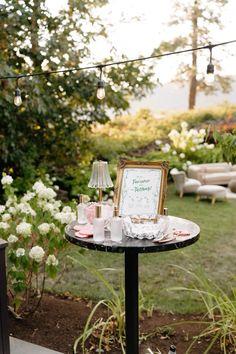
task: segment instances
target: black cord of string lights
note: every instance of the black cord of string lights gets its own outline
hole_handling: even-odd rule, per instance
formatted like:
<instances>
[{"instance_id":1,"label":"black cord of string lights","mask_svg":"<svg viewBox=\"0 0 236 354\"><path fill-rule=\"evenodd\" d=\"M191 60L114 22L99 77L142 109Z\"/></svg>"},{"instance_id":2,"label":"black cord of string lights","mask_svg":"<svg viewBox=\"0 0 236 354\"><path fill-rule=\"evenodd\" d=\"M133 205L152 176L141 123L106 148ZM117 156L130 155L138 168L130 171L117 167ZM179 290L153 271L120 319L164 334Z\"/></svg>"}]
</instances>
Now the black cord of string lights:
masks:
<instances>
[{"instance_id":1,"label":"black cord of string lights","mask_svg":"<svg viewBox=\"0 0 236 354\"><path fill-rule=\"evenodd\" d=\"M66 73L76 71L104 68L106 67L124 64L143 61L168 56L185 53L201 50L206 49L211 49L215 47L225 45L236 42L236 39L230 41L214 44L207 44L209 45L199 47L181 50L173 52L170 52L162 54L136 58L132 59L128 59L120 61L111 62L92 65L81 67L76 67L68 69L62 69L50 71L46 71L24 74L4 76L0 76L0 80L11 79L17 79L31 77L47 75L61 73Z\"/></svg>"},{"instance_id":2,"label":"black cord of string lights","mask_svg":"<svg viewBox=\"0 0 236 354\"><path fill-rule=\"evenodd\" d=\"M153 55L131 59L126 59L124 60L98 64L86 66L63 69L48 71L35 72L23 74L14 75L0 76L0 80L16 79L16 88L15 95L16 101L19 101L18 104L15 102L16 105L20 105L21 103L20 91L18 85L20 79L25 78L42 76L46 76L54 74L65 73L69 73L77 71L96 69L100 69L100 77L98 81L98 86L97 97L102 100L105 96L104 82L102 79L102 70L107 67L125 64L144 61L154 59L180 54L192 52L207 49L210 51L210 58L209 63L207 67L208 83L212 83L213 78L214 74L214 66L212 63L212 49L216 47L225 45L233 43L236 43L236 39L234 40L212 44L211 42L207 45L194 48L185 49L177 51L164 53L162 54Z\"/></svg>"}]
</instances>

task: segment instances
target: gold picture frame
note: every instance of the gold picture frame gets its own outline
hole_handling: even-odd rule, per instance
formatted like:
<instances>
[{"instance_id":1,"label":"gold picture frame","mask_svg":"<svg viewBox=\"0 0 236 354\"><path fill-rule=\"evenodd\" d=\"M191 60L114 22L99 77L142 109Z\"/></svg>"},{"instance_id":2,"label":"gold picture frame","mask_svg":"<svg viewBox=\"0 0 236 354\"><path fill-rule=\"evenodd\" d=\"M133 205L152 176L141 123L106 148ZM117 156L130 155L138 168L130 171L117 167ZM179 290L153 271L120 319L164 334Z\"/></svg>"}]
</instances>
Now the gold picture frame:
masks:
<instances>
[{"instance_id":1,"label":"gold picture frame","mask_svg":"<svg viewBox=\"0 0 236 354\"><path fill-rule=\"evenodd\" d=\"M166 194L167 184L167 178L169 163L168 161L146 162L140 161L120 160L118 165L117 176L114 193L114 202L118 207L120 216L129 216L133 215L155 217L158 214L163 214L164 202Z\"/></svg>"}]
</instances>

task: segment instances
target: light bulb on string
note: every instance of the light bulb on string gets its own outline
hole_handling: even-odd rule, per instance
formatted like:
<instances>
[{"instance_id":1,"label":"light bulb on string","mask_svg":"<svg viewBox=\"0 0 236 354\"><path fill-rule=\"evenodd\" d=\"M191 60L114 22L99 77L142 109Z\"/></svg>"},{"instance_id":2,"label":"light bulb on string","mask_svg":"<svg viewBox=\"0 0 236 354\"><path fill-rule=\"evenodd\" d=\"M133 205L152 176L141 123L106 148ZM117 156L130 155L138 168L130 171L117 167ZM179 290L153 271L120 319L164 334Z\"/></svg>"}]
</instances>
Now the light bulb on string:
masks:
<instances>
[{"instance_id":1,"label":"light bulb on string","mask_svg":"<svg viewBox=\"0 0 236 354\"><path fill-rule=\"evenodd\" d=\"M210 60L208 65L207 66L205 81L205 84L208 86L210 86L214 84L214 65L212 63L212 46L210 42L209 44L210 56Z\"/></svg>"},{"instance_id":2,"label":"light bulb on string","mask_svg":"<svg viewBox=\"0 0 236 354\"><path fill-rule=\"evenodd\" d=\"M100 77L97 84L97 98L101 100L104 99L105 95L105 84L103 80L102 79L102 69L103 67L101 66L99 67L100 71Z\"/></svg>"},{"instance_id":3,"label":"light bulb on string","mask_svg":"<svg viewBox=\"0 0 236 354\"><path fill-rule=\"evenodd\" d=\"M21 92L18 85L18 78L16 81L15 95L14 98L14 103L16 106L20 106L22 103Z\"/></svg>"}]
</instances>

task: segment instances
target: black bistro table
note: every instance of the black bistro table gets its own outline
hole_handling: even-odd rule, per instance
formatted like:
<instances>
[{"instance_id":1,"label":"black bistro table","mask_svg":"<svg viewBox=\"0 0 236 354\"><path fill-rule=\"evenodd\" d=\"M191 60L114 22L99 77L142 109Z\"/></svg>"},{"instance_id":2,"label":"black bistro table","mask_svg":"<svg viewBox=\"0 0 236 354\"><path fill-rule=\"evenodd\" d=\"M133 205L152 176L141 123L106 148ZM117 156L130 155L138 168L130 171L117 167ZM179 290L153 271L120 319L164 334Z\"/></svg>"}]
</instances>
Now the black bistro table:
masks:
<instances>
[{"instance_id":1,"label":"black bistro table","mask_svg":"<svg viewBox=\"0 0 236 354\"><path fill-rule=\"evenodd\" d=\"M188 246L194 243L198 240L200 234L200 230L199 226L191 221L173 216L169 216L169 230L173 230L173 229L186 231L191 234L188 236L178 236L175 240L165 243L155 243L151 240L144 239L144 240L135 239L123 236L122 242L118 243L109 240L109 232L107 232L105 241L101 242L96 242L91 238L77 238L73 228L77 222L73 222L65 227L65 234L68 241L74 244L88 249L107 252L111 252L124 253L125 263L125 296L126 330L126 354L139 354L139 338L138 299L138 253L146 253L161 252L180 249Z\"/></svg>"}]
</instances>

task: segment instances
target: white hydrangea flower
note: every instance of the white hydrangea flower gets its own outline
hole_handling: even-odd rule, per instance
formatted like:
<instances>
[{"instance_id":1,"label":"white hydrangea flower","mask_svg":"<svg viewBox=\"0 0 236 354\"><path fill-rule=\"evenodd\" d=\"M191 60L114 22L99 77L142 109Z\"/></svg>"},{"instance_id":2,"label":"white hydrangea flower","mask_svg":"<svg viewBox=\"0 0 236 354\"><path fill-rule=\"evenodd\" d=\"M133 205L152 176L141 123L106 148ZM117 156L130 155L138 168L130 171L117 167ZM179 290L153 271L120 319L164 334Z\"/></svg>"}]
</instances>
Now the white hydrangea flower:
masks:
<instances>
[{"instance_id":1,"label":"white hydrangea flower","mask_svg":"<svg viewBox=\"0 0 236 354\"><path fill-rule=\"evenodd\" d=\"M37 190L36 192L39 198L43 199L47 199L47 187L43 186L45 187L41 187L43 188Z\"/></svg>"},{"instance_id":2,"label":"white hydrangea flower","mask_svg":"<svg viewBox=\"0 0 236 354\"><path fill-rule=\"evenodd\" d=\"M54 204L50 203L44 203L42 206L43 211L48 211L52 213L53 212L55 207L54 208Z\"/></svg>"},{"instance_id":3,"label":"white hydrangea flower","mask_svg":"<svg viewBox=\"0 0 236 354\"><path fill-rule=\"evenodd\" d=\"M21 257L25 255L25 249L23 248L18 248L16 251L16 257Z\"/></svg>"},{"instance_id":4,"label":"white hydrangea flower","mask_svg":"<svg viewBox=\"0 0 236 354\"><path fill-rule=\"evenodd\" d=\"M8 237L8 240L7 238L8 243L14 243L18 241L18 237L12 234Z\"/></svg>"},{"instance_id":5,"label":"white hydrangea flower","mask_svg":"<svg viewBox=\"0 0 236 354\"><path fill-rule=\"evenodd\" d=\"M182 122L181 123L181 128L183 129L187 129L188 125L188 123L184 121Z\"/></svg>"},{"instance_id":6,"label":"white hydrangea flower","mask_svg":"<svg viewBox=\"0 0 236 354\"><path fill-rule=\"evenodd\" d=\"M172 153L173 156L177 155L177 152L174 150Z\"/></svg>"},{"instance_id":7,"label":"white hydrangea flower","mask_svg":"<svg viewBox=\"0 0 236 354\"><path fill-rule=\"evenodd\" d=\"M187 169L187 164L185 163L182 165L182 168L185 172Z\"/></svg>"},{"instance_id":8,"label":"white hydrangea flower","mask_svg":"<svg viewBox=\"0 0 236 354\"><path fill-rule=\"evenodd\" d=\"M162 141L160 140L155 140L155 144L158 146L162 144Z\"/></svg>"},{"instance_id":9,"label":"white hydrangea flower","mask_svg":"<svg viewBox=\"0 0 236 354\"><path fill-rule=\"evenodd\" d=\"M58 234L59 233L61 232L60 228L57 227L54 223L50 223L50 228L53 232Z\"/></svg>"},{"instance_id":10,"label":"white hydrangea flower","mask_svg":"<svg viewBox=\"0 0 236 354\"><path fill-rule=\"evenodd\" d=\"M172 138L179 137L180 134L179 133L176 129L172 129L168 135L168 137L172 139Z\"/></svg>"},{"instance_id":11,"label":"white hydrangea flower","mask_svg":"<svg viewBox=\"0 0 236 354\"><path fill-rule=\"evenodd\" d=\"M189 149L193 152L197 151L196 150L196 147L192 147Z\"/></svg>"},{"instance_id":12,"label":"white hydrangea flower","mask_svg":"<svg viewBox=\"0 0 236 354\"><path fill-rule=\"evenodd\" d=\"M39 231L41 235L47 235L45 234L49 233L50 229L50 225L47 223L43 223L39 225L38 228Z\"/></svg>"},{"instance_id":13,"label":"white hydrangea flower","mask_svg":"<svg viewBox=\"0 0 236 354\"><path fill-rule=\"evenodd\" d=\"M179 148L183 150L185 150L187 146L187 145L186 141L184 141L182 140L179 144Z\"/></svg>"},{"instance_id":14,"label":"white hydrangea flower","mask_svg":"<svg viewBox=\"0 0 236 354\"><path fill-rule=\"evenodd\" d=\"M47 191L47 197L48 199L52 199L56 197L56 192L51 188L47 188L46 193Z\"/></svg>"},{"instance_id":15,"label":"white hydrangea flower","mask_svg":"<svg viewBox=\"0 0 236 354\"><path fill-rule=\"evenodd\" d=\"M61 231L59 227L55 227L53 231L57 234L59 234Z\"/></svg>"},{"instance_id":16,"label":"white hydrangea flower","mask_svg":"<svg viewBox=\"0 0 236 354\"><path fill-rule=\"evenodd\" d=\"M55 191L51 188L46 187L43 183L42 181L36 181L32 188L35 191L39 198L44 199L52 199L56 197L56 195Z\"/></svg>"},{"instance_id":17,"label":"white hydrangea flower","mask_svg":"<svg viewBox=\"0 0 236 354\"><path fill-rule=\"evenodd\" d=\"M6 213L2 215L2 221L5 222L6 222L11 219L11 215L8 213Z\"/></svg>"},{"instance_id":18,"label":"white hydrangea flower","mask_svg":"<svg viewBox=\"0 0 236 354\"><path fill-rule=\"evenodd\" d=\"M57 199L54 203L55 209L59 209L61 207L62 203L62 201L58 200Z\"/></svg>"},{"instance_id":19,"label":"white hydrangea flower","mask_svg":"<svg viewBox=\"0 0 236 354\"><path fill-rule=\"evenodd\" d=\"M59 262L57 258L56 259L55 255L50 255L47 257L46 264L49 266L57 266Z\"/></svg>"},{"instance_id":20,"label":"white hydrangea flower","mask_svg":"<svg viewBox=\"0 0 236 354\"><path fill-rule=\"evenodd\" d=\"M0 222L0 229L1 229L5 230L9 228L11 226L6 222Z\"/></svg>"},{"instance_id":21,"label":"white hydrangea flower","mask_svg":"<svg viewBox=\"0 0 236 354\"><path fill-rule=\"evenodd\" d=\"M42 247L38 246L33 246L35 247L32 247L29 253L29 257L35 261L35 262L40 263L42 261L45 254L45 253Z\"/></svg>"},{"instance_id":22,"label":"white hydrangea flower","mask_svg":"<svg viewBox=\"0 0 236 354\"><path fill-rule=\"evenodd\" d=\"M56 217L54 218L63 224L68 224L75 220L76 220L76 215L75 213L65 212L60 212L56 213L54 217Z\"/></svg>"},{"instance_id":23,"label":"white hydrangea flower","mask_svg":"<svg viewBox=\"0 0 236 354\"><path fill-rule=\"evenodd\" d=\"M11 185L13 181L13 178L9 175L4 175L1 180L1 182L3 186L6 185Z\"/></svg>"},{"instance_id":24,"label":"white hydrangea flower","mask_svg":"<svg viewBox=\"0 0 236 354\"><path fill-rule=\"evenodd\" d=\"M209 149L214 149L215 145L214 147L214 144L207 144L206 148Z\"/></svg>"},{"instance_id":25,"label":"white hydrangea flower","mask_svg":"<svg viewBox=\"0 0 236 354\"><path fill-rule=\"evenodd\" d=\"M189 166L193 163L191 161L187 161L186 164L188 166Z\"/></svg>"},{"instance_id":26,"label":"white hydrangea flower","mask_svg":"<svg viewBox=\"0 0 236 354\"><path fill-rule=\"evenodd\" d=\"M37 202L37 206L40 208L44 208L44 207L46 203L46 201L44 200L39 199Z\"/></svg>"},{"instance_id":27,"label":"white hydrangea flower","mask_svg":"<svg viewBox=\"0 0 236 354\"><path fill-rule=\"evenodd\" d=\"M5 211L6 207L4 205L0 205L0 214L1 214Z\"/></svg>"},{"instance_id":28,"label":"white hydrangea flower","mask_svg":"<svg viewBox=\"0 0 236 354\"><path fill-rule=\"evenodd\" d=\"M54 190L57 191L59 190L59 186L58 185L54 185Z\"/></svg>"},{"instance_id":29,"label":"white hydrangea flower","mask_svg":"<svg viewBox=\"0 0 236 354\"><path fill-rule=\"evenodd\" d=\"M168 143L164 145L161 150L162 150L163 153L168 153L169 152L171 148L169 144Z\"/></svg>"},{"instance_id":30,"label":"white hydrangea flower","mask_svg":"<svg viewBox=\"0 0 236 354\"><path fill-rule=\"evenodd\" d=\"M56 197L56 195L55 191L51 188L45 188L41 190L38 194L39 197L43 199L52 199Z\"/></svg>"},{"instance_id":31,"label":"white hydrangea flower","mask_svg":"<svg viewBox=\"0 0 236 354\"><path fill-rule=\"evenodd\" d=\"M17 213L17 209L15 207L11 206L11 208L10 206L8 210L9 212L10 213L13 215L15 215Z\"/></svg>"},{"instance_id":32,"label":"white hydrangea flower","mask_svg":"<svg viewBox=\"0 0 236 354\"><path fill-rule=\"evenodd\" d=\"M29 201L35 197L35 193L33 192L29 192L29 191L25 194L24 195L21 199L21 202L24 203L28 202Z\"/></svg>"},{"instance_id":33,"label":"white hydrangea flower","mask_svg":"<svg viewBox=\"0 0 236 354\"><path fill-rule=\"evenodd\" d=\"M25 236L30 236L31 232L32 225L31 224L24 221L22 222L21 223L17 225L16 230L17 234L19 234Z\"/></svg>"},{"instance_id":34,"label":"white hydrangea flower","mask_svg":"<svg viewBox=\"0 0 236 354\"><path fill-rule=\"evenodd\" d=\"M71 211L72 211L70 206L64 206L62 210L63 213L71 213Z\"/></svg>"},{"instance_id":35,"label":"white hydrangea flower","mask_svg":"<svg viewBox=\"0 0 236 354\"><path fill-rule=\"evenodd\" d=\"M179 157L182 159L186 158L185 157L185 154L184 153L180 153Z\"/></svg>"},{"instance_id":36,"label":"white hydrangea flower","mask_svg":"<svg viewBox=\"0 0 236 354\"><path fill-rule=\"evenodd\" d=\"M198 131L195 129L190 129L188 133L188 137L190 138L198 136Z\"/></svg>"},{"instance_id":37,"label":"white hydrangea flower","mask_svg":"<svg viewBox=\"0 0 236 354\"><path fill-rule=\"evenodd\" d=\"M192 143L196 145L199 143L199 139L196 137L192 139Z\"/></svg>"},{"instance_id":38,"label":"white hydrangea flower","mask_svg":"<svg viewBox=\"0 0 236 354\"><path fill-rule=\"evenodd\" d=\"M203 137L205 136L206 132L206 130L204 129L200 129L199 131L199 135Z\"/></svg>"},{"instance_id":39,"label":"white hydrangea flower","mask_svg":"<svg viewBox=\"0 0 236 354\"><path fill-rule=\"evenodd\" d=\"M54 230L56 227L57 226L53 223L50 223L49 225L51 230L54 231Z\"/></svg>"},{"instance_id":40,"label":"white hydrangea flower","mask_svg":"<svg viewBox=\"0 0 236 354\"><path fill-rule=\"evenodd\" d=\"M24 202L20 203L16 206L17 210L24 214L30 215L32 216L36 216L36 212L31 208L30 204L29 204L25 202L23 203Z\"/></svg>"},{"instance_id":41,"label":"white hydrangea flower","mask_svg":"<svg viewBox=\"0 0 236 354\"><path fill-rule=\"evenodd\" d=\"M33 186L32 187L33 191L34 190L37 194L38 192L39 191L44 188L45 188L45 186L41 180L40 180L36 182L35 182Z\"/></svg>"},{"instance_id":42,"label":"white hydrangea flower","mask_svg":"<svg viewBox=\"0 0 236 354\"><path fill-rule=\"evenodd\" d=\"M9 196L5 204L7 208L16 203L17 202L17 198L14 194L13 196Z\"/></svg>"}]
</instances>

